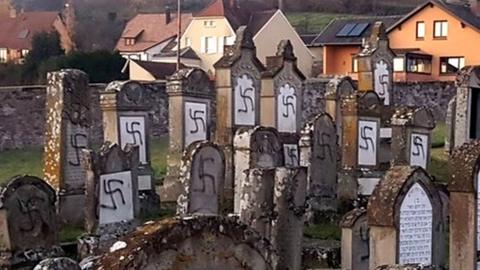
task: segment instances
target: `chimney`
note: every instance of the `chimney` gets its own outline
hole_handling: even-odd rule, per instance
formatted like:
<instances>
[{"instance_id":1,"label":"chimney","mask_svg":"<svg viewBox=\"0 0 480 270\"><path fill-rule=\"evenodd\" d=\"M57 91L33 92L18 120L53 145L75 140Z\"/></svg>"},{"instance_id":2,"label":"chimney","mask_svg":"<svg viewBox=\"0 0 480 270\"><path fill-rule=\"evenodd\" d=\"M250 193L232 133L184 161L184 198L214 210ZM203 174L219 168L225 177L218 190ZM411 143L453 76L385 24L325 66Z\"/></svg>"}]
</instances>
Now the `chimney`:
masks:
<instances>
[{"instance_id":1,"label":"chimney","mask_svg":"<svg viewBox=\"0 0 480 270\"><path fill-rule=\"evenodd\" d=\"M475 16L480 17L480 0L469 0L469 3L471 11Z\"/></svg>"},{"instance_id":2,"label":"chimney","mask_svg":"<svg viewBox=\"0 0 480 270\"><path fill-rule=\"evenodd\" d=\"M171 16L171 11L170 6L167 5L165 9L165 12L166 24L168 24L172 21Z\"/></svg>"},{"instance_id":3,"label":"chimney","mask_svg":"<svg viewBox=\"0 0 480 270\"><path fill-rule=\"evenodd\" d=\"M278 9L282 10L282 12L284 8L284 4L283 0L278 0Z\"/></svg>"}]
</instances>

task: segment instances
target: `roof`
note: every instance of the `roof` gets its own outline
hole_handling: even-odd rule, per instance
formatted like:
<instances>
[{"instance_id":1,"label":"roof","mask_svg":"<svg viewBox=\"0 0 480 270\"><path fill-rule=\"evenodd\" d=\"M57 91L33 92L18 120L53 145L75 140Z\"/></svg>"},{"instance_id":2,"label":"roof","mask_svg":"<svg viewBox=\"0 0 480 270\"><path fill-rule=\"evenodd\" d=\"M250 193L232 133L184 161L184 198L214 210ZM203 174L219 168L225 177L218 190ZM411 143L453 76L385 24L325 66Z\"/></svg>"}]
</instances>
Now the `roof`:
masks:
<instances>
[{"instance_id":1,"label":"roof","mask_svg":"<svg viewBox=\"0 0 480 270\"><path fill-rule=\"evenodd\" d=\"M182 48L180 52L180 56L183 58L189 59L200 60L199 56L196 53L191 47L184 47L186 48ZM175 50L168 50L164 51L160 52L162 53L156 54L155 53L154 57L176 57L177 55L177 51Z\"/></svg>"},{"instance_id":2,"label":"roof","mask_svg":"<svg viewBox=\"0 0 480 270\"><path fill-rule=\"evenodd\" d=\"M26 12L18 14L16 17L6 17L0 18L0 48L21 49L32 49L31 44L32 38L36 33L45 32L50 32L55 31L54 22L60 18L59 13L55 12Z\"/></svg>"},{"instance_id":3,"label":"roof","mask_svg":"<svg viewBox=\"0 0 480 270\"><path fill-rule=\"evenodd\" d=\"M176 63L166 63L154 62L135 60L130 60L132 59L128 60L131 61L135 63L151 74L155 79L160 80L166 80L167 77L170 76L175 73L176 69ZM181 63L181 68L186 68L186 66L182 64Z\"/></svg>"},{"instance_id":4,"label":"roof","mask_svg":"<svg viewBox=\"0 0 480 270\"><path fill-rule=\"evenodd\" d=\"M475 15L470 9L469 5L458 3L459 4L453 3L448 3L444 1L438 0L430 0L419 6L400 20L390 27L389 31L390 31L399 25L406 21L429 5L434 5L442 9L453 16L456 17L464 23L469 25L478 31L480 30L480 17Z\"/></svg>"},{"instance_id":5,"label":"roof","mask_svg":"<svg viewBox=\"0 0 480 270\"><path fill-rule=\"evenodd\" d=\"M171 19L170 23L166 23L166 13L152 13L150 14L138 14L127 23L121 36L117 43L116 50L123 52L135 52L144 51L167 40L177 36L178 29L177 18L176 14L171 13ZM192 18L192 13L184 13L182 16L182 33L189 24ZM125 38L136 38L135 44L127 46L125 43Z\"/></svg>"},{"instance_id":6,"label":"roof","mask_svg":"<svg viewBox=\"0 0 480 270\"><path fill-rule=\"evenodd\" d=\"M388 29L396 22L400 20L403 16L378 16L380 17L346 18L341 18L332 20L322 32L312 41L310 45L314 46L333 45L362 45L363 39L369 38L371 34L375 22L381 21L385 26ZM366 28L357 36L338 36L338 33L345 27L350 24L367 24Z\"/></svg>"}]
</instances>

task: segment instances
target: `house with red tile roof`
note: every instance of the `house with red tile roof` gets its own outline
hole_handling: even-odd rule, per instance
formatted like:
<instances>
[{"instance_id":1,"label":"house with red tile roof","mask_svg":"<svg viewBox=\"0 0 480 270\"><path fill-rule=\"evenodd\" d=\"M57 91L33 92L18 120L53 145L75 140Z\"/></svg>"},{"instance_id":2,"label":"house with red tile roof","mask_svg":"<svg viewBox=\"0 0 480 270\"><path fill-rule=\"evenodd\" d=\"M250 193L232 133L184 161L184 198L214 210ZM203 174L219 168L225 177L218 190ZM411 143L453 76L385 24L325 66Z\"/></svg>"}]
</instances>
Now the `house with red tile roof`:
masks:
<instances>
[{"instance_id":1,"label":"house with red tile roof","mask_svg":"<svg viewBox=\"0 0 480 270\"><path fill-rule=\"evenodd\" d=\"M12 8L8 14L4 12L0 15L0 63L12 62L17 63L21 63L32 48L32 39L34 35L43 32L58 32L59 34L62 48L67 52L71 51L74 47L73 42L69 34L66 26L60 13L56 12L26 12L18 13Z\"/></svg>"}]
</instances>

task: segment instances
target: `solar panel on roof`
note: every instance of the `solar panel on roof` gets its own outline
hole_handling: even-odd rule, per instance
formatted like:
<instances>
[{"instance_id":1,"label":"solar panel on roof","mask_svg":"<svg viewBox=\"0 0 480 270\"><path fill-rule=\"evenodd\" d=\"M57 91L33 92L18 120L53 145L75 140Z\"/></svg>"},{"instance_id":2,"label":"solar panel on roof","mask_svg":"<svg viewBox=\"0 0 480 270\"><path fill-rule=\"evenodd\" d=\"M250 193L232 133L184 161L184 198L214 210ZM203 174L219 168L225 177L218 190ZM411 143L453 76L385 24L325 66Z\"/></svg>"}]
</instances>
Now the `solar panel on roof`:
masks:
<instances>
[{"instance_id":1,"label":"solar panel on roof","mask_svg":"<svg viewBox=\"0 0 480 270\"><path fill-rule=\"evenodd\" d=\"M359 23L349 32L348 36L353 37L357 37L361 35L365 31L369 24L367 23Z\"/></svg>"},{"instance_id":2,"label":"solar panel on roof","mask_svg":"<svg viewBox=\"0 0 480 270\"><path fill-rule=\"evenodd\" d=\"M28 36L29 32L28 30L22 30L22 31L18 33L18 38L20 39L24 39Z\"/></svg>"},{"instance_id":3,"label":"solar panel on roof","mask_svg":"<svg viewBox=\"0 0 480 270\"><path fill-rule=\"evenodd\" d=\"M350 24L346 24L336 35L338 37L345 37L349 36L349 33L358 25L355 23L348 23Z\"/></svg>"}]
</instances>

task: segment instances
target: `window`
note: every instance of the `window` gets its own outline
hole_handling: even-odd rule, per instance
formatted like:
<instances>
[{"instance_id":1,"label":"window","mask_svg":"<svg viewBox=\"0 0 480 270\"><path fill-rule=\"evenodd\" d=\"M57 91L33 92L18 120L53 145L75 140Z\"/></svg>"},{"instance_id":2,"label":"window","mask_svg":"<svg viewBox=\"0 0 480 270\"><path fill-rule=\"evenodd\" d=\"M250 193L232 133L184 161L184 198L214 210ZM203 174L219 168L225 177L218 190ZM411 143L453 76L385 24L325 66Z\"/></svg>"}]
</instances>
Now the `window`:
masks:
<instances>
[{"instance_id":1,"label":"window","mask_svg":"<svg viewBox=\"0 0 480 270\"><path fill-rule=\"evenodd\" d=\"M5 63L7 62L8 52L6 48L0 48L0 63Z\"/></svg>"},{"instance_id":2,"label":"window","mask_svg":"<svg viewBox=\"0 0 480 270\"><path fill-rule=\"evenodd\" d=\"M225 45L229 46L234 45L235 41L236 38L233 36L228 36L230 37L225 37Z\"/></svg>"},{"instance_id":3,"label":"window","mask_svg":"<svg viewBox=\"0 0 480 270\"><path fill-rule=\"evenodd\" d=\"M425 22L421 21L419 22L417 22L416 27L416 38L419 39L424 39L425 37Z\"/></svg>"},{"instance_id":4,"label":"window","mask_svg":"<svg viewBox=\"0 0 480 270\"><path fill-rule=\"evenodd\" d=\"M446 21L435 21L434 24L434 38L439 39L444 39L447 37L448 33L448 22Z\"/></svg>"},{"instance_id":5,"label":"window","mask_svg":"<svg viewBox=\"0 0 480 270\"><path fill-rule=\"evenodd\" d=\"M191 47L192 43L191 44L191 39L188 37L186 37L185 40L185 46L187 47Z\"/></svg>"},{"instance_id":6,"label":"window","mask_svg":"<svg viewBox=\"0 0 480 270\"><path fill-rule=\"evenodd\" d=\"M358 59L357 57L353 57L352 60L352 71L353 73L357 73L358 71Z\"/></svg>"},{"instance_id":7,"label":"window","mask_svg":"<svg viewBox=\"0 0 480 270\"><path fill-rule=\"evenodd\" d=\"M131 46L135 44L135 39L133 38L126 38L125 41L125 45L127 46Z\"/></svg>"},{"instance_id":8,"label":"window","mask_svg":"<svg viewBox=\"0 0 480 270\"><path fill-rule=\"evenodd\" d=\"M216 37L202 37L201 44L201 53L213 54L217 53L217 41Z\"/></svg>"},{"instance_id":9,"label":"window","mask_svg":"<svg viewBox=\"0 0 480 270\"><path fill-rule=\"evenodd\" d=\"M393 63L394 68L394 72L404 72L405 70L405 61L404 57L395 57Z\"/></svg>"},{"instance_id":10,"label":"window","mask_svg":"<svg viewBox=\"0 0 480 270\"><path fill-rule=\"evenodd\" d=\"M28 49L22 49L21 53L22 57L23 58L24 58L28 55L29 51Z\"/></svg>"},{"instance_id":11,"label":"window","mask_svg":"<svg viewBox=\"0 0 480 270\"><path fill-rule=\"evenodd\" d=\"M210 20L208 21L204 21L204 27L209 28L214 28L215 26L215 22Z\"/></svg>"},{"instance_id":12,"label":"window","mask_svg":"<svg viewBox=\"0 0 480 270\"><path fill-rule=\"evenodd\" d=\"M444 74L442 75L449 74L456 74L459 70L465 66L465 61L464 57L441 57L440 60L440 74Z\"/></svg>"},{"instance_id":13,"label":"window","mask_svg":"<svg viewBox=\"0 0 480 270\"><path fill-rule=\"evenodd\" d=\"M414 73L431 74L432 70L432 66L431 59L422 58L408 57L407 60L407 72L412 73Z\"/></svg>"}]
</instances>

